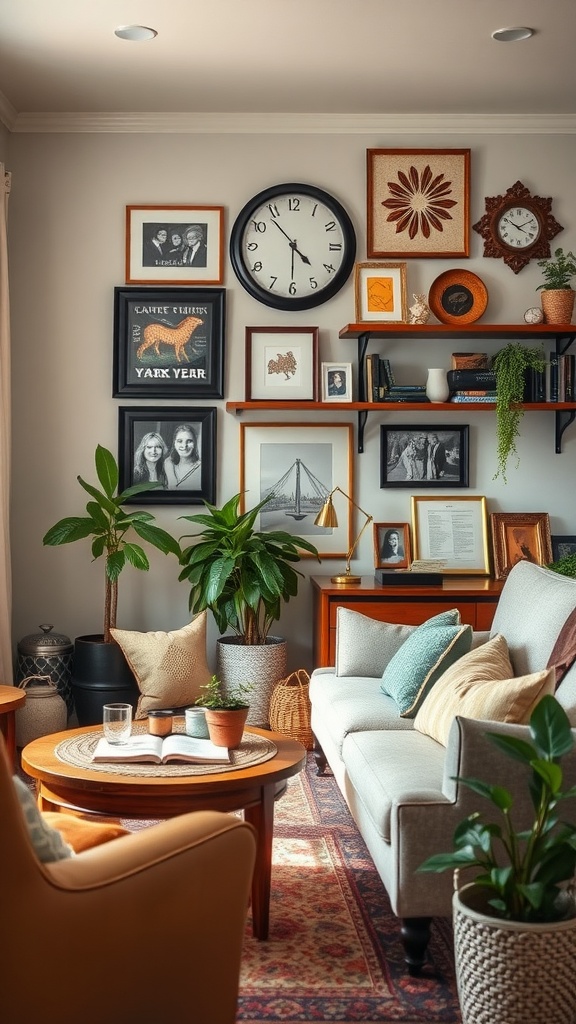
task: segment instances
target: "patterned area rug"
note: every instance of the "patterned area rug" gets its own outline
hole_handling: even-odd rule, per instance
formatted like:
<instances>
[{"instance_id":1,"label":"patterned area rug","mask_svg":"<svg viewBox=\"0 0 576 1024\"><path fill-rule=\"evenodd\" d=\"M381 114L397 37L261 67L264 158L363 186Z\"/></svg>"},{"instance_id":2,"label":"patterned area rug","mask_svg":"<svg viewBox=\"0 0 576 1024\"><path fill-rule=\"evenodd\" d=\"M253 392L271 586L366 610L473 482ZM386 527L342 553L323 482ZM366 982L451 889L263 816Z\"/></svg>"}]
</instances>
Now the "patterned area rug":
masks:
<instances>
[{"instance_id":1,"label":"patterned area rug","mask_svg":"<svg viewBox=\"0 0 576 1024\"><path fill-rule=\"evenodd\" d=\"M241 980L238 1020L261 1024L306 1024L336 1022L343 1024L461 1024L453 966L451 922L441 920L434 923L430 949L430 962L420 978L411 978L404 967L399 921L391 912L388 899L363 842L331 775L317 776L313 757L309 754L306 772L289 782L287 793L276 803L269 941L260 942L251 936L251 921L247 928Z\"/></svg>"}]
</instances>

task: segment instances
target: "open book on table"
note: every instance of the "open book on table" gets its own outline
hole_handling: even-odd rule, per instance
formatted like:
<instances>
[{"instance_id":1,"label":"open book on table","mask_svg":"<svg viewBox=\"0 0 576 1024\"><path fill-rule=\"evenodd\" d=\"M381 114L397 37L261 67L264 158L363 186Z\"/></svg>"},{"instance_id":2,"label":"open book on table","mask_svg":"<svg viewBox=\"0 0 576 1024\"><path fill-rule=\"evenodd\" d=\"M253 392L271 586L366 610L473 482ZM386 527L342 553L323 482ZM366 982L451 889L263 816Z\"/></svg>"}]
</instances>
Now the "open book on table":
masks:
<instances>
[{"instance_id":1,"label":"open book on table","mask_svg":"<svg viewBox=\"0 0 576 1024\"><path fill-rule=\"evenodd\" d=\"M185 762L219 764L230 764L230 757L228 748L214 745L210 740L191 737L185 734L172 734L164 738L146 734L132 735L128 742L123 744L111 744L103 737L98 740L92 759L98 762L132 762L164 764L171 762Z\"/></svg>"}]
</instances>

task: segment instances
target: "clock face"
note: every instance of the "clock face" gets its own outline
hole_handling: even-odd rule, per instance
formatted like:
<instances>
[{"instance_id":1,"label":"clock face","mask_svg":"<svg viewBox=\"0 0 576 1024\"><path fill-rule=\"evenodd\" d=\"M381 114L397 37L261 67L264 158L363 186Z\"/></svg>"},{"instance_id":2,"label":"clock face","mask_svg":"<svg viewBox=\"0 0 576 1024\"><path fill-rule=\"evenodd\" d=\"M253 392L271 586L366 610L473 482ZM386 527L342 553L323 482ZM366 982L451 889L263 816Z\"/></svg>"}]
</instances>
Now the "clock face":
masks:
<instances>
[{"instance_id":1,"label":"clock face","mask_svg":"<svg viewBox=\"0 0 576 1024\"><path fill-rule=\"evenodd\" d=\"M257 195L242 209L231 230L230 255L235 273L247 291L264 304L281 309L304 309L319 305L335 295L348 279L354 264L356 249L355 231L348 214L335 198L315 186L300 184L282 184L265 190Z\"/></svg>"},{"instance_id":2,"label":"clock face","mask_svg":"<svg viewBox=\"0 0 576 1024\"><path fill-rule=\"evenodd\" d=\"M541 232L540 223L534 212L525 206L518 205L510 208L501 214L497 222L497 233L501 243L512 249L527 249L537 242Z\"/></svg>"}]
</instances>

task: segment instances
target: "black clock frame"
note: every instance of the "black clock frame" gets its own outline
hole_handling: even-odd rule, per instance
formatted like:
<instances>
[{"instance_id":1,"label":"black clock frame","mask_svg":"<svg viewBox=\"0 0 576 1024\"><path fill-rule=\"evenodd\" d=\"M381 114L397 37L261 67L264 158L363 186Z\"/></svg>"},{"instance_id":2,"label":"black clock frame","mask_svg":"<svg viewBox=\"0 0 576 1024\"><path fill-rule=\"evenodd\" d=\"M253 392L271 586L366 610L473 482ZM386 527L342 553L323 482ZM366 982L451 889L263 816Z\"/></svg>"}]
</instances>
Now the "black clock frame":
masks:
<instances>
[{"instance_id":1,"label":"black clock frame","mask_svg":"<svg viewBox=\"0 0 576 1024\"><path fill-rule=\"evenodd\" d=\"M356 235L350 216L339 201L329 193L316 186L302 183L283 183L263 190L249 200L238 214L231 230L230 243L230 259L236 276L247 292L260 302L270 307L285 310L302 310L318 306L330 299L341 289L348 279L354 266L356 254ZM299 193L317 200L330 207L341 226L344 238L344 256L340 267L328 285L317 292L303 297L295 297L275 295L258 285L247 268L242 247L242 239L246 226L255 210L265 203L287 193Z\"/></svg>"}]
</instances>

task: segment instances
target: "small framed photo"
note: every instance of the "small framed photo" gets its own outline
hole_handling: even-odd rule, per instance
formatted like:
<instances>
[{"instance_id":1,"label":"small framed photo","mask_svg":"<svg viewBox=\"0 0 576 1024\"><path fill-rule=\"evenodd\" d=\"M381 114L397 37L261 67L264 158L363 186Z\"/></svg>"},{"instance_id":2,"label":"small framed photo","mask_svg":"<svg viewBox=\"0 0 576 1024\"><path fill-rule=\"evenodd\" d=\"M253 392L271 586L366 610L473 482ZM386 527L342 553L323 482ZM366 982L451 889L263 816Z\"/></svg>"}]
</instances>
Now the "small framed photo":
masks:
<instances>
[{"instance_id":1,"label":"small framed photo","mask_svg":"<svg viewBox=\"0 0 576 1024\"><path fill-rule=\"evenodd\" d=\"M482 496L453 497L431 496L424 497L412 496L412 532L415 560L434 560L442 563L442 574L490 575L486 497Z\"/></svg>"},{"instance_id":2,"label":"small framed photo","mask_svg":"<svg viewBox=\"0 0 576 1024\"><path fill-rule=\"evenodd\" d=\"M353 515L351 501L337 493L333 502L337 508L338 525L334 527L315 526L315 520L326 499L335 488L339 488L347 495L353 495L353 425L337 423L309 423L294 425L286 423L266 422L240 424L240 490L242 494L240 506L242 512L249 510L270 494L275 496L257 518L258 530L285 530L293 535L302 537L314 544L322 557L345 558L353 543L352 523Z\"/></svg>"},{"instance_id":3,"label":"small framed photo","mask_svg":"<svg viewBox=\"0 0 576 1024\"><path fill-rule=\"evenodd\" d=\"M279 400L318 401L318 353L319 327L247 327L245 333L245 383L246 401L257 400Z\"/></svg>"},{"instance_id":4,"label":"small framed photo","mask_svg":"<svg viewBox=\"0 0 576 1024\"><path fill-rule=\"evenodd\" d=\"M411 562L410 537L410 527L408 523L373 523L374 555L374 565L376 569L386 569L391 568L408 569Z\"/></svg>"},{"instance_id":5,"label":"small framed photo","mask_svg":"<svg viewBox=\"0 0 576 1024\"><path fill-rule=\"evenodd\" d=\"M217 285L223 283L224 231L224 208L213 206L145 205L147 206L126 206L126 284Z\"/></svg>"},{"instance_id":6,"label":"small framed photo","mask_svg":"<svg viewBox=\"0 0 576 1024\"><path fill-rule=\"evenodd\" d=\"M367 254L369 258L444 258L465 257L469 256L469 241L470 149L368 149L367 154Z\"/></svg>"},{"instance_id":7,"label":"small framed photo","mask_svg":"<svg viewBox=\"0 0 576 1024\"><path fill-rule=\"evenodd\" d=\"M565 557L576 554L576 536L564 535L552 535L551 539L552 547L552 560L555 562Z\"/></svg>"},{"instance_id":8,"label":"small framed photo","mask_svg":"<svg viewBox=\"0 0 576 1024\"><path fill-rule=\"evenodd\" d=\"M157 481L159 486L149 492L129 498L128 502L136 504L191 504L214 503L216 490L216 423L217 411L215 407L131 407L119 407L119 486L122 491L140 482Z\"/></svg>"},{"instance_id":9,"label":"small framed photo","mask_svg":"<svg viewBox=\"0 0 576 1024\"><path fill-rule=\"evenodd\" d=\"M352 402L352 363L340 363L322 362L322 402Z\"/></svg>"},{"instance_id":10,"label":"small framed photo","mask_svg":"<svg viewBox=\"0 0 576 1024\"><path fill-rule=\"evenodd\" d=\"M224 380L225 289L128 288L116 287L114 291L113 397L162 398L223 398Z\"/></svg>"},{"instance_id":11,"label":"small framed photo","mask_svg":"<svg viewBox=\"0 0 576 1024\"><path fill-rule=\"evenodd\" d=\"M389 426L380 426L380 487L417 488L442 488L467 487L469 483L469 425L452 426L420 425L399 427Z\"/></svg>"},{"instance_id":12,"label":"small framed photo","mask_svg":"<svg viewBox=\"0 0 576 1024\"><path fill-rule=\"evenodd\" d=\"M497 580L505 579L513 566L519 561L526 560L542 566L549 564L553 559L549 517L549 513L492 513L490 517L491 521L494 565L494 575Z\"/></svg>"},{"instance_id":13,"label":"small framed photo","mask_svg":"<svg viewBox=\"0 0 576 1024\"><path fill-rule=\"evenodd\" d=\"M382 322L398 323L407 321L406 263L365 262L355 264L355 318L357 323Z\"/></svg>"}]
</instances>

